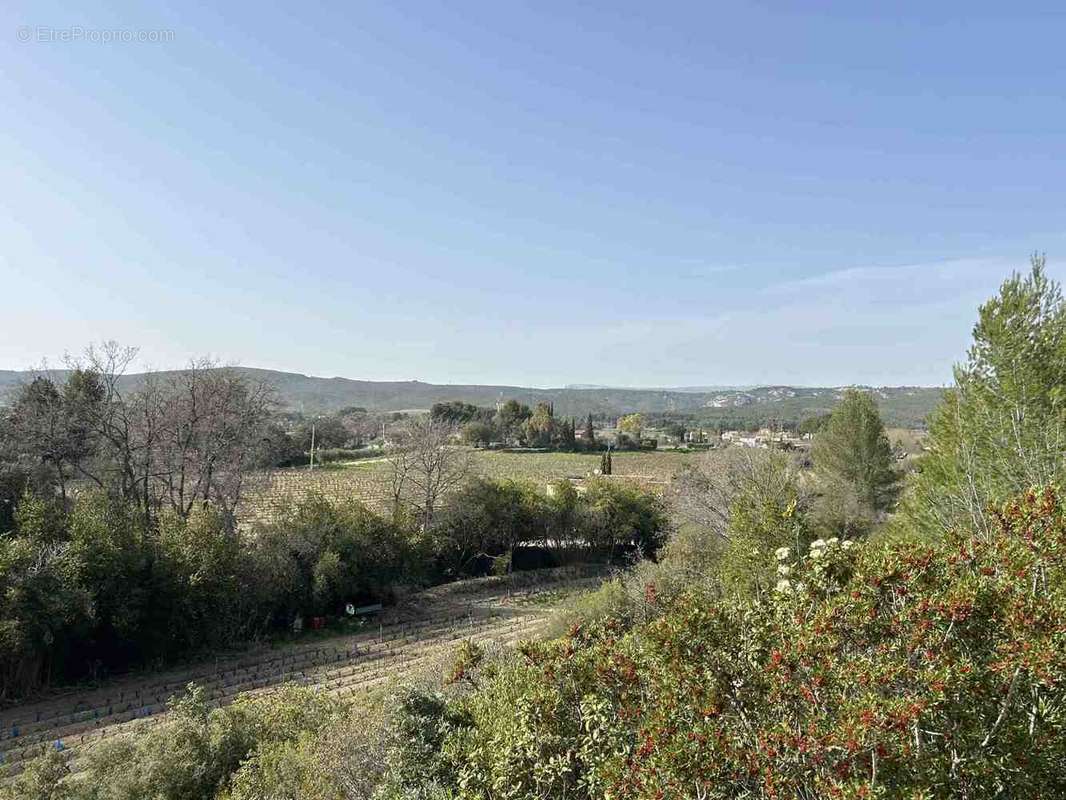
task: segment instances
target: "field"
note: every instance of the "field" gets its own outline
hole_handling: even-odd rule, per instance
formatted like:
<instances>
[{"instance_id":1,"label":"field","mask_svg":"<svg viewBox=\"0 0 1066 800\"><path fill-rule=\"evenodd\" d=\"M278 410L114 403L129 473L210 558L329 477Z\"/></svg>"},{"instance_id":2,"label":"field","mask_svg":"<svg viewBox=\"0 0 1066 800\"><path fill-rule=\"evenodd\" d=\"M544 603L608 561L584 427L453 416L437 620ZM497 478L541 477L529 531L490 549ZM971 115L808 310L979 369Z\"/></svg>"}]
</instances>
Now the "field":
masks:
<instances>
[{"instance_id":1,"label":"field","mask_svg":"<svg viewBox=\"0 0 1066 800\"><path fill-rule=\"evenodd\" d=\"M908 455L915 456L923 452L923 445L928 435L924 431L904 428L887 428L885 433L890 443L894 446L900 446Z\"/></svg>"},{"instance_id":2,"label":"field","mask_svg":"<svg viewBox=\"0 0 1066 800\"><path fill-rule=\"evenodd\" d=\"M260 475L246 502L242 522L267 521L275 518L288 505L311 492L318 492L329 498L339 500L355 497L376 510L385 511L388 494L388 463L381 458L333 465L312 471L305 468L276 470ZM474 474L492 478L524 480L543 486L553 479L584 479L600 467L600 455L581 453L533 453L472 451ZM662 491L675 473L694 458L693 454L664 451L622 452L612 454L612 480L628 482L653 491Z\"/></svg>"},{"instance_id":3,"label":"field","mask_svg":"<svg viewBox=\"0 0 1066 800\"><path fill-rule=\"evenodd\" d=\"M598 585L602 572L598 569L573 567L470 580L436 587L418 594L360 628L347 620L334 622L348 629L331 634L308 631L300 641L256 649L166 672L122 678L101 685L59 693L0 711L0 762L7 766L5 778L15 775L25 761L61 741L63 749L72 752L74 765L99 742L157 725L166 719L167 700L192 681L204 687L213 706L229 704L238 693L269 692L280 684L292 682L318 687L332 695L355 700L393 684L400 677L431 666L447 655L460 640L508 644L535 635L562 599Z\"/></svg>"},{"instance_id":4,"label":"field","mask_svg":"<svg viewBox=\"0 0 1066 800\"><path fill-rule=\"evenodd\" d=\"M563 478L585 478L600 467L600 455L580 453L517 453L480 451L475 454L475 470L480 474L490 477L526 480L541 483ZM692 458L692 454L678 453L670 451L612 453L612 478L645 484L651 487L665 485L676 472Z\"/></svg>"}]
</instances>

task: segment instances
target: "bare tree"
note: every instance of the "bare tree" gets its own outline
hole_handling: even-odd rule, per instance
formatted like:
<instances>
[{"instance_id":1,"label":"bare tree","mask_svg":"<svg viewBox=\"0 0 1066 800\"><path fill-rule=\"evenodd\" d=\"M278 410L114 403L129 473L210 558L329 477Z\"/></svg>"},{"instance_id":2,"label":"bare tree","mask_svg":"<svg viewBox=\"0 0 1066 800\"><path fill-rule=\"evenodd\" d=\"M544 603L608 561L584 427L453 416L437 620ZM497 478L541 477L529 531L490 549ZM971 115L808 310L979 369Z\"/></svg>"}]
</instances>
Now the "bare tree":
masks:
<instances>
[{"instance_id":1,"label":"bare tree","mask_svg":"<svg viewBox=\"0 0 1066 800\"><path fill-rule=\"evenodd\" d=\"M198 506L211 504L233 518L247 477L256 464L274 397L268 386L206 359L193 362L185 370L125 375L138 350L111 343L89 348L81 359L68 359L69 374L61 391L50 378L39 378L23 389L7 426L15 439L14 450L52 469L58 490L65 493L68 483L76 480L102 489L138 506L146 526L151 527L157 510L165 508L185 518Z\"/></svg>"},{"instance_id":2,"label":"bare tree","mask_svg":"<svg viewBox=\"0 0 1066 800\"><path fill-rule=\"evenodd\" d=\"M743 496L777 499L784 498L802 482L788 456L778 451L739 447L730 447L726 449L708 452L693 465L684 470L675 478L672 499L673 510L680 520L700 526L724 541L729 540L731 510L737 499Z\"/></svg>"},{"instance_id":3,"label":"bare tree","mask_svg":"<svg viewBox=\"0 0 1066 800\"><path fill-rule=\"evenodd\" d=\"M241 498L245 477L254 466L273 399L272 391L265 383L250 380L235 370L221 367L206 358L189 365L186 369L165 376L158 398L159 446L152 470L158 493L157 501L168 506L184 518L197 505L212 503L226 513L233 514Z\"/></svg>"},{"instance_id":4,"label":"bare tree","mask_svg":"<svg viewBox=\"0 0 1066 800\"><path fill-rule=\"evenodd\" d=\"M443 421L435 421L428 415L409 419L393 433L389 451L390 475L390 496L395 510L407 509L413 512L423 530L429 530L442 497L459 486L470 475L470 452L454 443L457 431L454 425Z\"/></svg>"}]
</instances>

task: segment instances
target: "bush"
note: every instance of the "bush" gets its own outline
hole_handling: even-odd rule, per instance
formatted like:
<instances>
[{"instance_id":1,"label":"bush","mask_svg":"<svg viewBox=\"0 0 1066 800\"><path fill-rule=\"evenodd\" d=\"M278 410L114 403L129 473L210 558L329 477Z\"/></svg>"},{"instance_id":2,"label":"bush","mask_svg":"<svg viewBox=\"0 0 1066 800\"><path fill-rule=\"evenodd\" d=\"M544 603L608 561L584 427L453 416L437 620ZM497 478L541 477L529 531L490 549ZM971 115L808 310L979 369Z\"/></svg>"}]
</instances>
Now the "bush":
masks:
<instances>
[{"instance_id":1,"label":"bush","mask_svg":"<svg viewBox=\"0 0 1066 800\"><path fill-rule=\"evenodd\" d=\"M587 535L590 541L610 552L633 544L644 557L654 558L665 540L669 525L664 506L659 498L637 488L603 478L587 481L586 491L582 499L594 516L592 526Z\"/></svg>"},{"instance_id":2,"label":"bush","mask_svg":"<svg viewBox=\"0 0 1066 800\"><path fill-rule=\"evenodd\" d=\"M250 590L257 593L256 604L280 624L287 624L296 615L332 613L349 601L383 601L389 599L394 585L400 582L417 582L424 577L425 555L419 544L406 530L374 513L356 500L336 503L313 493L294 506L277 522L259 526L251 540L246 581Z\"/></svg>"},{"instance_id":3,"label":"bush","mask_svg":"<svg viewBox=\"0 0 1066 800\"><path fill-rule=\"evenodd\" d=\"M944 543L898 542L884 546L816 539L805 556L783 546L776 559L781 573L777 587L748 599L709 601L699 593L683 595L661 617L626 632L615 619L579 627L559 641L528 645L477 692L449 702L436 716L465 721L445 735L439 750L464 798L603 797L651 798L832 797L1057 797L1066 792L1066 626L1066 522L1056 489L1030 492L993 514L994 535L954 534ZM598 596L611 615L619 594L617 583Z\"/></svg>"},{"instance_id":4,"label":"bush","mask_svg":"<svg viewBox=\"0 0 1066 800\"><path fill-rule=\"evenodd\" d=\"M186 695L172 702L172 711L165 724L138 737L105 742L90 752L86 771L66 783L70 800L140 800L151 797L160 800L198 800L217 797L234 800L265 796L265 787L314 785L322 773L311 757L309 745L316 733L326 730L343 716L339 702L313 690L288 685L265 697L242 696L231 706L210 710L202 690L191 685ZM310 796L299 791L294 794L273 794L268 796ZM331 794L318 796L337 797L337 786Z\"/></svg>"}]
</instances>

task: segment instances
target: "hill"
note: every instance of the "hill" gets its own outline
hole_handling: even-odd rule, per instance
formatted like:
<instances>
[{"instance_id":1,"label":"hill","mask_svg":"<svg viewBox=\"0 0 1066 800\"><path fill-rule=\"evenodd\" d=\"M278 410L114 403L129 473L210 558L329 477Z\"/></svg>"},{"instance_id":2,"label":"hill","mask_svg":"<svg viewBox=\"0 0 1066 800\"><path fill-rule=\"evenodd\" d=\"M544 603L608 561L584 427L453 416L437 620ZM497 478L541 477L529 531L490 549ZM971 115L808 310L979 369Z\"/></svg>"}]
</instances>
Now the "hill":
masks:
<instances>
[{"instance_id":1,"label":"hill","mask_svg":"<svg viewBox=\"0 0 1066 800\"><path fill-rule=\"evenodd\" d=\"M337 377L327 378L247 367L236 367L251 378L268 381L276 389L281 404L288 409L309 414L328 413L353 405L376 411L427 409L434 403L455 400L490 407L498 401L513 398L531 405L540 402L553 402L557 415L581 417L588 413L614 415L636 411L651 414L680 415L706 425L762 424L769 419L784 423L831 410L844 387L813 387L769 386L739 389L706 387L655 389L592 387L535 388L503 385L430 384L419 381L368 381ZM942 389L926 387L867 387L877 395L887 425L906 427L920 426L939 399ZM32 372L0 371L0 396L29 379ZM127 388L135 388L144 377L134 373L122 379ZM51 373L61 378L65 372L58 370Z\"/></svg>"}]
</instances>

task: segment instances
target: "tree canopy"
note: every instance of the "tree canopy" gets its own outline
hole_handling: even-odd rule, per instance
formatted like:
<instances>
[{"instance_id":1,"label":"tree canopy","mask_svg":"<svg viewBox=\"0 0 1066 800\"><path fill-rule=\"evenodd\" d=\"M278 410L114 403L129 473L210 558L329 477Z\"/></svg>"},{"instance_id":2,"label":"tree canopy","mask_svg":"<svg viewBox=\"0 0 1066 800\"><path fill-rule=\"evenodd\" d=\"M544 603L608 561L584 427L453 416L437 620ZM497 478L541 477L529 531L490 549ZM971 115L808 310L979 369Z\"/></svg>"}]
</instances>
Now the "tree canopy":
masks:
<instances>
[{"instance_id":1,"label":"tree canopy","mask_svg":"<svg viewBox=\"0 0 1066 800\"><path fill-rule=\"evenodd\" d=\"M927 454L922 459L904 508L906 525L934 536L959 525L987 526L987 507L1033 485L1066 481L1066 320L1066 309L1059 284L1047 277L1043 256L1033 256L1028 274L1015 273L1002 284L999 294L980 307L967 360L955 367L955 384L931 418Z\"/></svg>"},{"instance_id":2,"label":"tree canopy","mask_svg":"<svg viewBox=\"0 0 1066 800\"><path fill-rule=\"evenodd\" d=\"M890 508L898 497L900 476L895 464L895 458L885 432L875 400L871 393L850 389L844 392L843 398L814 442L812 453L816 473L823 483L823 488L828 491L841 486L853 492L860 503L873 512L882 512Z\"/></svg>"}]
</instances>

